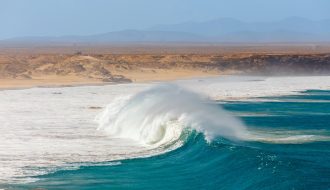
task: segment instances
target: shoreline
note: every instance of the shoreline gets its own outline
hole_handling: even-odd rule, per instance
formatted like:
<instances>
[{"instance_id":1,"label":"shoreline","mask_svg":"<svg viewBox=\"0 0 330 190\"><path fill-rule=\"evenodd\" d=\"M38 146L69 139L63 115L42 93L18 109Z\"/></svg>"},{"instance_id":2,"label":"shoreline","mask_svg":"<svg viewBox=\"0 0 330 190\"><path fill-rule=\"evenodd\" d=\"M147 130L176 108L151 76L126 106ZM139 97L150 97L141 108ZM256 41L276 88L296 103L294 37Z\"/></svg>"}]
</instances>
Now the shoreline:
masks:
<instances>
[{"instance_id":1,"label":"shoreline","mask_svg":"<svg viewBox=\"0 0 330 190\"><path fill-rule=\"evenodd\" d=\"M214 74L207 73L209 74L202 75L180 76L172 76L168 78L163 79L159 79L150 77L143 80L132 80L132 82L107 82L92 80L89 81L85 79L81 79L81 81L77 81L77 80L70 81L66 80L61 82L57 82L44 80L26 79L0 79L0 90L16 90L36 88L57 88L66 87L89 86L102 86L107 85L130 84L138 84L149 83L168 82L182 80L187 80L203 78L209 78L225 76L234 76L236 75Z\"/></svg>"}]
</instances>

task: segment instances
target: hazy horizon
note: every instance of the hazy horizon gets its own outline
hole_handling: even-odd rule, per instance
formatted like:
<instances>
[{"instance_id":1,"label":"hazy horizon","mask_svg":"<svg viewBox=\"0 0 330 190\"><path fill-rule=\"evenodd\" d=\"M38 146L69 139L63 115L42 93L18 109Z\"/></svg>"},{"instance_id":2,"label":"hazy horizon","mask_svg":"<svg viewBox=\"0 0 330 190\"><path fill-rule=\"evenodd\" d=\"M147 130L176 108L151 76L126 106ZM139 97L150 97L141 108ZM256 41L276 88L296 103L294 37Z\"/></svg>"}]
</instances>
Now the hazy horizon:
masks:
<instances>
[{"instance_id":1,"label":"hazy horizon","mask_svg":"<svg viewBox=\"0 0 330 190\"><path fill-rule=\"evenodd\" d=\"M184 0L180 1L172 0L167 1L151 0L142 0L133 2L128 0L98 0L94 1L62 0L55 1L35 0L28 1L18 0L5 0L0 3L0 21L2 25L0 32L0 40L17 37L30 36L55 36L78 35L90 35L130 29L138 30L142 30L159 25L165 25L189 22L198 22L218 19L221 18L231 18L247 22L270 22L292 17L300 17L312 20L319 20L330 19L330 14L328 10L330 6L330 1L318 0L312 2L307 0L293 0L289 2L285 0L272 1L252 0L247 2L240 0L229 2L222 0L208 0L203 2L195 0Z\"/></svg>"}]
</instances>

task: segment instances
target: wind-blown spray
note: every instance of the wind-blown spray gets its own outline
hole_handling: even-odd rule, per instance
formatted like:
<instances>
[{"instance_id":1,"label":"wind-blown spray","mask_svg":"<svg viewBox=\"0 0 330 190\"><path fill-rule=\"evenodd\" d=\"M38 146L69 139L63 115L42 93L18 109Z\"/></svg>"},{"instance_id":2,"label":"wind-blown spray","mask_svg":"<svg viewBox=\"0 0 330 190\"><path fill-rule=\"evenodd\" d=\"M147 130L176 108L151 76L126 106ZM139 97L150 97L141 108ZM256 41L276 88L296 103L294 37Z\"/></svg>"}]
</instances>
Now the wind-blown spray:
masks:
<instances>
[{"instance_id":1,"label":"wind-blown spray","mask_svg":"<svg viewBox=\"0 0 330 190\"><path fill-rule=\"evenodd\" d=\"M132 139L147 145L159 145L168 143L178 139L182 133L184 129L193 130L203 133L207 141L209 141L218 136L231 139L243 139L246 133L245 127L238 119L234 117L217 105L211 102L206 98L198 94L189 91L176 85L170 84L166 84L157 86L131 97L121 98L115 100L107 106L103 113L98 116L99 128L106 131L111 137L128 138Z\"/></svg>"}]
</instances>

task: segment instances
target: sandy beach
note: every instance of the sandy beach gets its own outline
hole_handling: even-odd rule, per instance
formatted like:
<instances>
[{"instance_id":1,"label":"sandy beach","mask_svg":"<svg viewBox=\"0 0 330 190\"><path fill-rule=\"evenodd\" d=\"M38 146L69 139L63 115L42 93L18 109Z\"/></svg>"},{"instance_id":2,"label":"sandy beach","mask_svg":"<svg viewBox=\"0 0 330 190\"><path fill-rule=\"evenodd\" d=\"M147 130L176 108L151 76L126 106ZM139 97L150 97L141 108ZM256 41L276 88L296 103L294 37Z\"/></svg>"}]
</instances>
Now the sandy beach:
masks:
<instances>
[{"instance_id":1,"label":"sandy beach","mask_svg":"<svg viewBox=\"0 0 330 190\"><path fill-rule=\"evenodd\" d=\"M73 86L96 85L118 84L123 82L105 82L100 80L94 79L87 79L83 77L69 76L58 76L54 75L52 76L44 76L39 78L29 79L0 79L0 89L15 89L20 88L43 87L50 87ZM220 74L216 72L209 72L197 71L199 70L193 71L194 70L188 71L183 69L181 70L161 70L150 72L133 72L135 71L124 73L117 73L120 74L124 74L128 77L132 79L132 82L137 83L159 82L162 81L172 81L182 79L188 79L198 77L213 77L220 76Z\"/></svg>"}]
</instances>

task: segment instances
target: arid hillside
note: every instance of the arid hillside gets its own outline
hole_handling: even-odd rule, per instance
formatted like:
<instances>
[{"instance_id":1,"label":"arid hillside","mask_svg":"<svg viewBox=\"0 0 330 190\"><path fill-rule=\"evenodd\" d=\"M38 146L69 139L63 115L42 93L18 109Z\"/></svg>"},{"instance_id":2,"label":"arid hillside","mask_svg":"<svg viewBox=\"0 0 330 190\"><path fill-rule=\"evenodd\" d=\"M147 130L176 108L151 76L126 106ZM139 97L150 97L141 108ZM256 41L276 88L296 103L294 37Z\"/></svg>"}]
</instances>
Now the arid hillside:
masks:
<instances>
[{"instance_id":1,"label":"arid hillside","mask_svg":"<svg viewBox=\"0 0 330 190\"><path fill-rule=\"evenodd\" d=\"M266 44L224 45L200 44L121 44L105 46L101 45L76 45L14 44L1 44L0 49L0 88L25 87L44 85L70 85L91 84L108 82L113 83L142 82L171 80L195 77L214 76L229 74L252 75L330 75L330 44L276 44L270 45Z\"/></svg>"},{"instance_id":2,"label":"arid hillside","mask_svg":"<svg viewBox=\"0 0 330 190\"><path fill-rule=\"evenodd\" d=\"M174 75L178 73L187 73L187 76L194 73L197 75L202 73L209 74L235 74L280 75L305 74L330 74L330 54L299 54L295 55L281 54L242 54L220 55L213 54L209 55L189 54L157 55L120 55L104 54L86 55L74 54L70 55L50 54L41 54L37 55L0 55L0 79L35 79L53 76L62 77L74 77L109 82L126 82L143 80L142 77L154 76L157 81L157 74L160 80L164 75Z\"/></svg>"}]
</instances>

